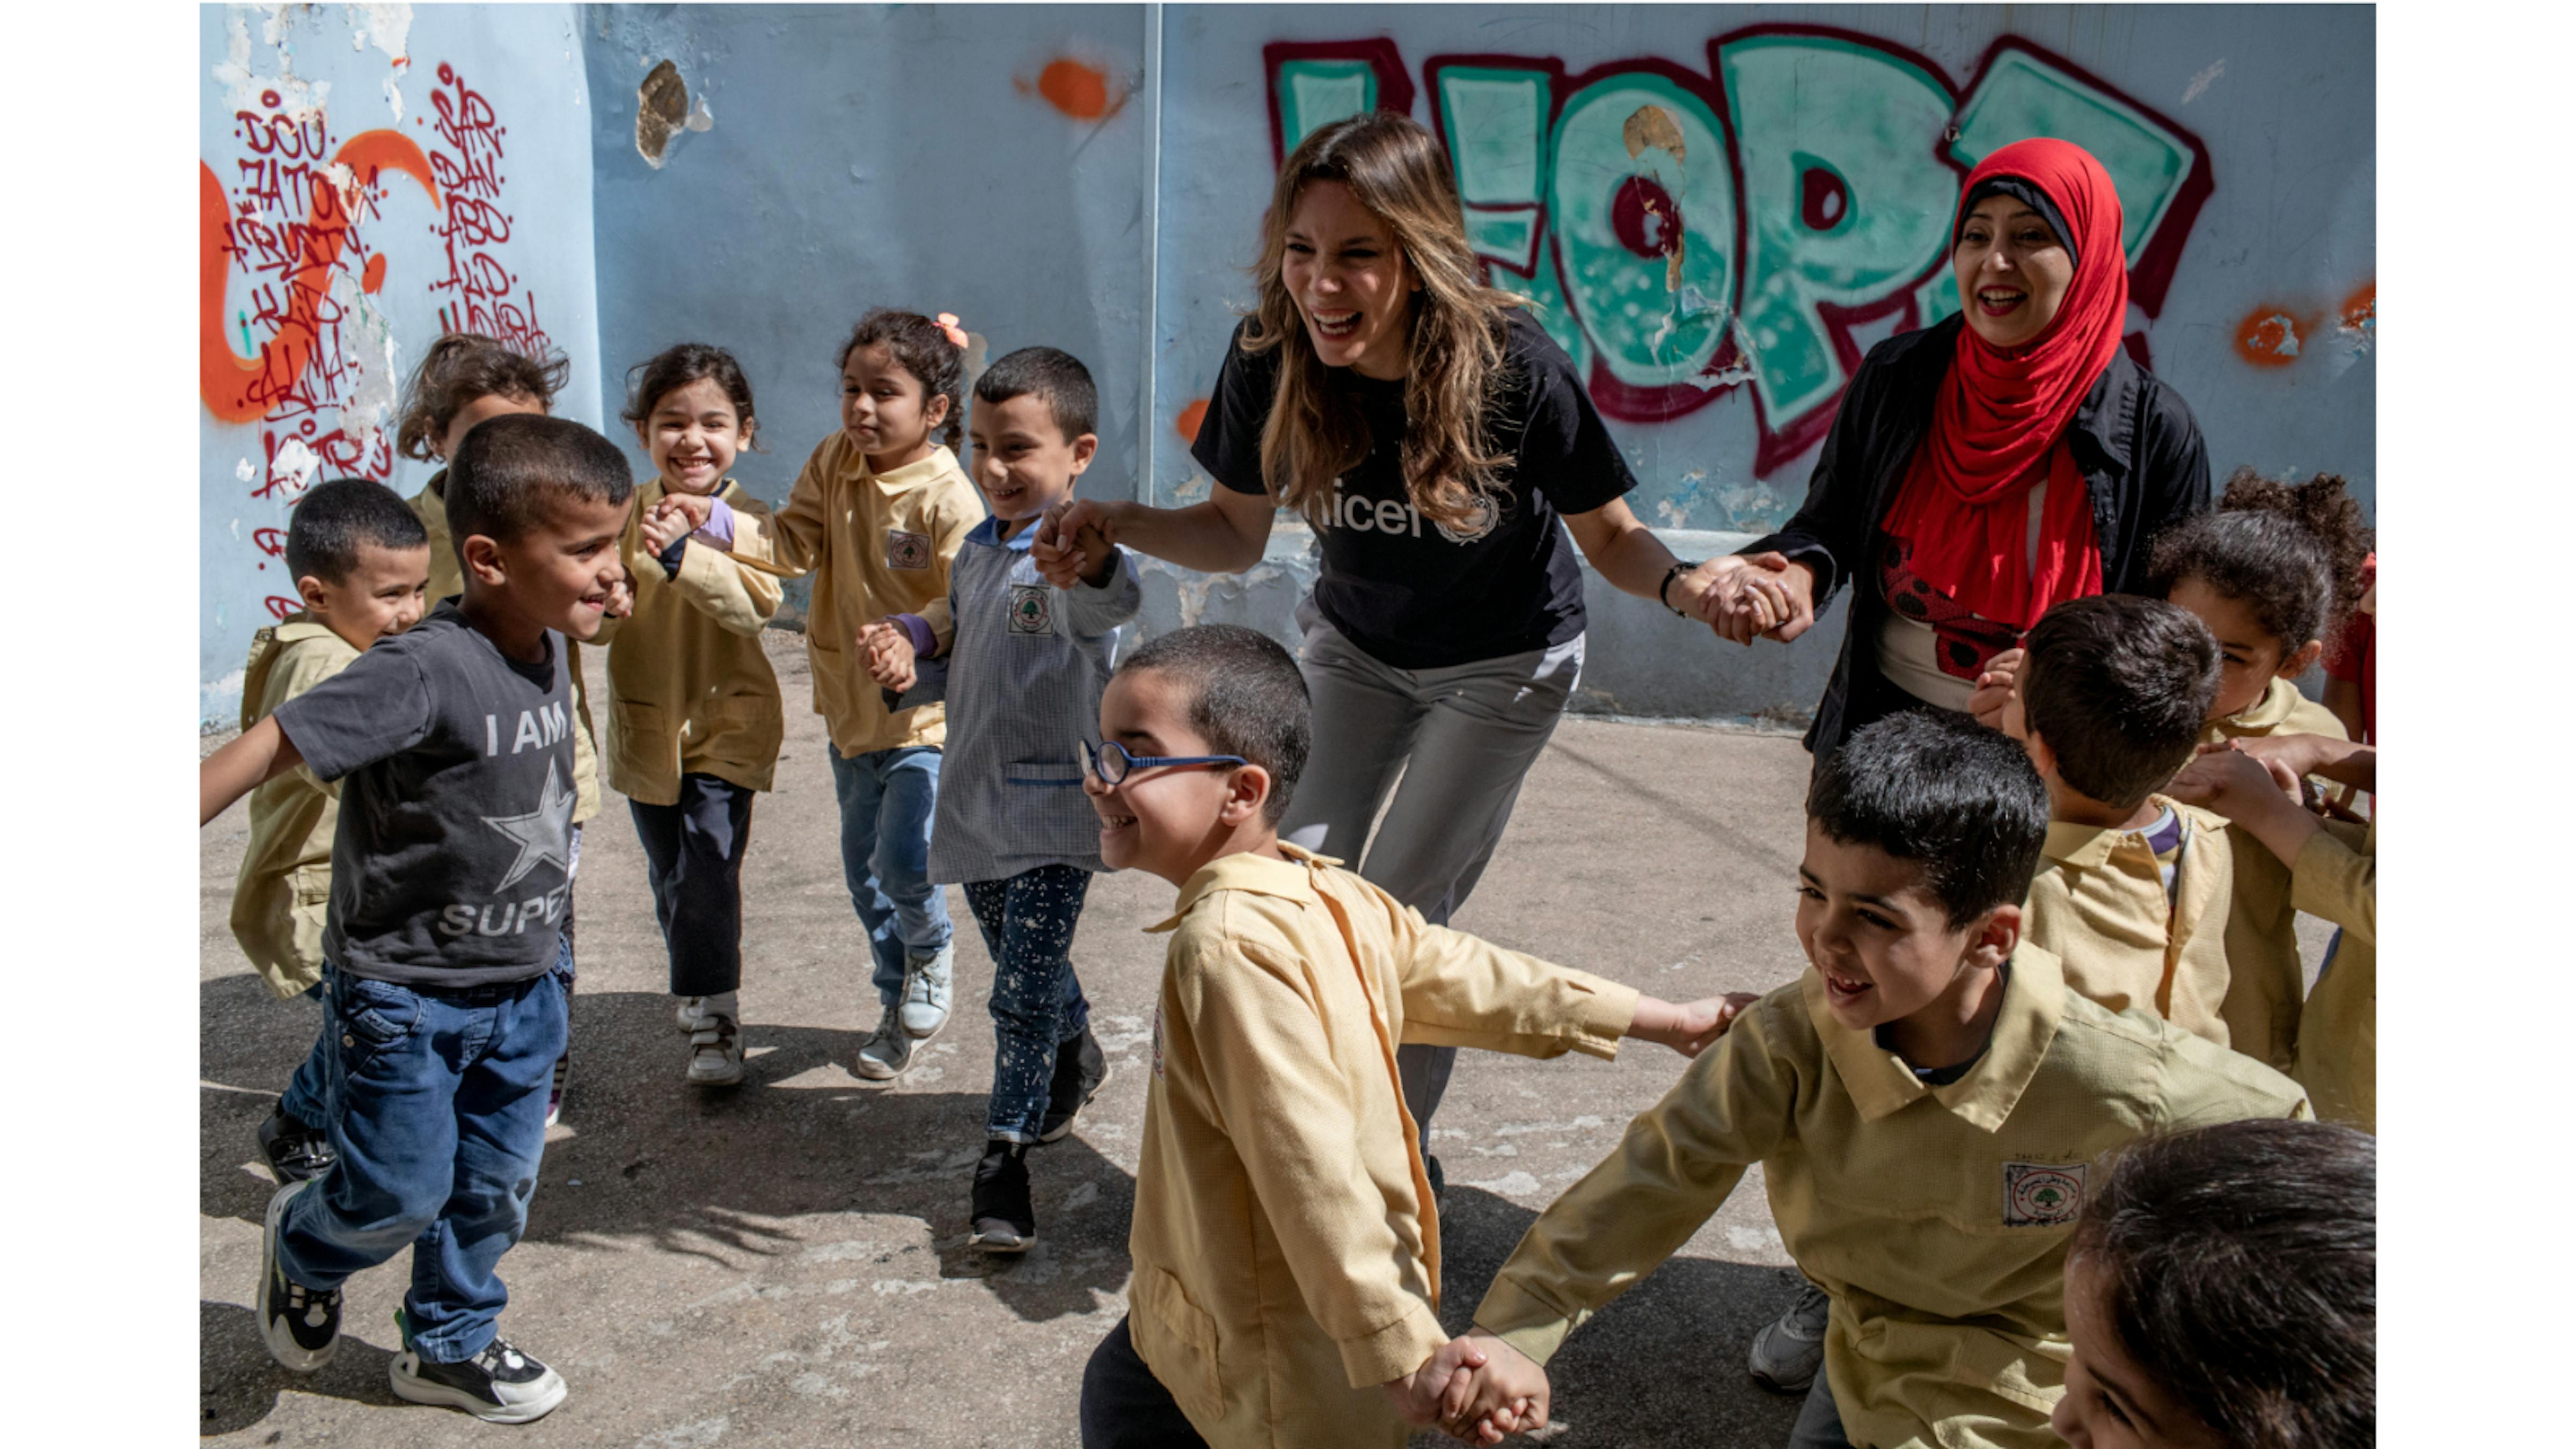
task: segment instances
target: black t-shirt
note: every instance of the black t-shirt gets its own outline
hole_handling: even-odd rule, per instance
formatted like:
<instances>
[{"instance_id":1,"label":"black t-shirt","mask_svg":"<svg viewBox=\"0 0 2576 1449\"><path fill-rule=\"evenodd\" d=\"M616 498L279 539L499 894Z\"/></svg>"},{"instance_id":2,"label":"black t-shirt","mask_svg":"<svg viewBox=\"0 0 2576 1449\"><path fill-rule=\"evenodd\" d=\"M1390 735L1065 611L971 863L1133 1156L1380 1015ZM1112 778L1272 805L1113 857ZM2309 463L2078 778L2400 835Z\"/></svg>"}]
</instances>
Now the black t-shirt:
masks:
<instances>
[{"instance_id":1,"label":"black t-shirt","mask_svg":"<svg viewBox=\"0 0 2576 1449\"><path fill-rule=\"evenodd\" d=\"M567 649L558 634L545 634L546 658L534 665L510 659L470 625L451 599L406 632L378 643L332 678L278 707L274 716L318 779L342 781L323 955L349 974L418 987L464 987L532 979L553 966L569 888L570 841L575 795Z\"/></svg>"},{"instance_id":2,"label":"black t-shirt","mask_svg":"<svg viewBox=\"0 0 2576 1449\"><path fill-rule=\"evenodd\" d=\"M1585 621L1580 560L1557 514L1590 512L1637 486L1565 353L1524 310L1507 309L1506 359L1489 392L1488 445L1514 459L1498 514L1480 530L1455 533L1422 517L1409 501L1399 459L1406 418L1403 380L1375 381L1347 369L1328 370L1367 420L1373 450L1334 486L1329 520L1319 530L1323 562L1313 599L1326 621L1369 654L1394 668L1421 669L1470 663L1566 642L1582 632ZM1249 357L1240 350L1241 326L1227 348L1211 402L1191 452L1221 485L1240 493L1263 494L1259 439L1275 396L1280 353Z\"/></svg>"}]
</instances>

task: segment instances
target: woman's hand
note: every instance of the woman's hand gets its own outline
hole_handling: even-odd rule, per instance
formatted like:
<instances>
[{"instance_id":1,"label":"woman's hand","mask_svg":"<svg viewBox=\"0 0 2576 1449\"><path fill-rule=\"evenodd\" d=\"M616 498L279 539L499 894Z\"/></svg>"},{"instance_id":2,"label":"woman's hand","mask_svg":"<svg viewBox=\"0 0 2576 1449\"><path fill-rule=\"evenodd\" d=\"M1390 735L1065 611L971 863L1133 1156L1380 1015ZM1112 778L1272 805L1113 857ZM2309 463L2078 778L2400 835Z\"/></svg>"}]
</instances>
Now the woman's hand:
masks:
<instances>
[{"instance_id":1,"label":"woman's hand","mask_svg":"<svg viewBox=\"0 0 2576 1449\"><path fill-rule=\"evenodd\" d=\"M1688 578L1673 585L1677 601L1685 585L1693 585L1694 612L1722 637L1749 646L1755 637L1768 637L1786 644L1813 625L1813 569L1773 550L1751 555L1731 555L1711 560Z\"/></svg>"},{"instance_id":2,"label":"woman's hand","mask_svg":"<svg viewBox=\"0 0 2576 1449\"><path fill-rule=\"evenodd\" d=\"M2017 686L2017 677L2027 652L2020 647L1995 654L1978 678L1968 703L1968 712L1981 724L2002 732L2005 728L2003 713Z\"/></svg>"},{"instance_id":3,"label":"woman's hand","mask_svg":"<svg viewBox=\"0 0 2576 1449\"><path fill-rule=\"evenodd\" d=\"M1111 511L1093 499L1072 498L1055 504L1038 520L1031 550L1033 563L1050 584L1069 589L1083 582L1087 571L1096 572L1109 547L1116 543L1116 521Z\"/></svg>"}]
</instances>

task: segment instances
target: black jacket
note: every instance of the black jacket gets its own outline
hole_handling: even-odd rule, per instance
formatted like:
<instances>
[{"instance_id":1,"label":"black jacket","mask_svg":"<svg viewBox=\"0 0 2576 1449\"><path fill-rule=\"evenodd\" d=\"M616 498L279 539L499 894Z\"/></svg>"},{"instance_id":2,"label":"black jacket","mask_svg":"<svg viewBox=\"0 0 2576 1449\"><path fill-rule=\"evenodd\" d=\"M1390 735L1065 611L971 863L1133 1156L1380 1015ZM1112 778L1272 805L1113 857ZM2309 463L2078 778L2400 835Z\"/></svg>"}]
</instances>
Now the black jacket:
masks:
<instances>
[{"instance_id":1,"label":"black jacket","mask_svg":"<svg viewBox=\"0 0 2576 1449\"><path fill-rule=\"evenodd\" d=\"M1937 392L1952 362L1963 314L1929 328L1892 337L1872 349L1851 381L1823 446L1804 503L1783 529L1746 547L1745 554L1775 549L1816 569L1815 609L1820 617L1835 591L1852 582L1853 601L1837 663L1804 742L1819 763L1854 729L1919 701L1879 673L1877 641L1887 615L1875 563L1885 539L1883 524L1913 456L1928 431ZM2163 528L2210 506L2209 468L2198 426L2178 392L2137 366L2124 349L2115 354L2078 409L2069 431L2070 448L2092 504L2105 593L2145 593L2150 545Z\"/></svg>"}]
</instances>

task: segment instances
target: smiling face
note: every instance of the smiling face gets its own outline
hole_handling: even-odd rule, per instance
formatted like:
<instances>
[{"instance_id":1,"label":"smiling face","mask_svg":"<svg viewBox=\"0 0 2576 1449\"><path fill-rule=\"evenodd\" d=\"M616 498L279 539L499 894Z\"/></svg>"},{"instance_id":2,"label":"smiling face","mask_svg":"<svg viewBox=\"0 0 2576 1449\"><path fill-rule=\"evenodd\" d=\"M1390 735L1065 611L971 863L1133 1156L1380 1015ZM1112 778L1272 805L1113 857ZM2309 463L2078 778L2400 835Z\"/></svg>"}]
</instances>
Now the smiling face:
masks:
<instances>
[{"instance_id":1,"label":"smiling face","mask_svg":"<svg viewBox=\"0 0 2576 1449\"><path fill-rule=\"evenodd\" d=\"M578 642L594 638L601 627L611 588L626 576L618 546L633 500L610 503L575 496L556 500L538 523L506 543L477 534L468 540L465 555L470 576L488 588L523 622L559 632Z\"/></svg>"},{"instance_id":2,"label":"smiling face","mask_svg":"<svg viewBox=\"0 0 2576 1449\"><path fill-rule=\"evenodd\" d=\"M2297 678L2323 650L2319 642L2286 656L2283 643L2263 630L2247 601L2226 596L2198 577L2176 579L2168 593L2168 601L2199 617L2218 642L2221 660L2220 684L2208 717L2213 722L2234 716L2259 702L2274 677Z\"/></svg>"},{"instance_id":3,"label":"smiling face","mask_svg":"<svg viewBox=\"0 0 2576 1449\"><path fill-rule=\"evenodd\" d=\"M1179 886L1209 860L1225 853L1238 828L1259 814L1268 792L1268 774L1257 766L1192 766L1137 768L1113 786L1086 770L1083 789L1102 822L1099 837L1103 861L1112 869L1138 868ZM1185 757L1219 753L1188 723L1182 686L1161 671L1145 669L1121 671L1106 687L1100 710L1101 737L1136 756Z\"/></svg>"},{"instance_id":4,"label":"smiling face","mask_svg":"<svg viewBox=\"0 0 2576 1449\"><path fill-rule=\"evenodd\" d=\"M1414 296L1420 287L1387 222L1361 204L1344 182L1315 180L1300 192L1286 224L1281 280L1299 312L1316 353L1326 366L1351 368L1368 377L1387 381L1406 376Z\"/></svg>"},{"instance_id":5,"label":"smiling face","mask_svg":"<svg viewBox=\"0 0 2576 1449\"><path fill-rule=\"evenodd\" d=\"M741 448L748 443L748 429L722 385L713 378L700 378L664 392L645 421L637 425L637 432L668 491L697 495L712 494L720 485Z\"/></svg>"},{"instance_id":6,"label":"smiling face","mask_svg":"<svg viewBox=\"0 0 2576 1449\"><path fill-rule=\"evenodd\" d=\"M2087 1256L2070 1256L2065 1269L2065 1307L2073 1353L2065 1375L2065 1392L2051 1416L2051 1428L2073 1449L2223 1449L2222 1438L2150 1378L2129 1358L2112 1329L2103 1277Z\"/></svg>"},{"instance_id":7,"label":"smiling face","mask_svg":"<svg viewBox=\"0 0 2576 1449\"><path fill-rule=\"evenodd\" d=\"M1997 349L2017 348L2036 340L2058 314L2073 280L2074 259L2047 220L2020 199L1998 193L1980 200L1963 224L1953 255L1955 279L1969 326L1980 338Z\"/></svg>"},{"instance_id":8,"label":"smiling face","mask_svg":"<svg viewBox=\"0 0 2576 1449\"><path fill-rule=\"evenodd\" d=\"M879 341L851 348L842 372L842 419L845 432L875 471L884 472L929 457L934 446L929 434L946 421L950 400L944 395L927 398L924 383L899 363L888 345Z\"/></svg>"},{"instance_id":9,"label":"smiling face","mask_svg":"<svg viewBox=\"0 0 2576 1449\"><path fill-rule=\"evenodd\" d=\"M970 474L994 515L1012 525L1034 518L1073 492L1075 481L1089 466L1097 446L1096 436L1087 432L1068 439L1057 424L1047 400L1035 393L1025 393L997 402L978 398L969 416ZM1006 527L1005 536L1017 530Z\"/></svg>"},{"instance_id":10,"label":"smiling face","mask_svg":"<svg viewBox=\"0 0 2576 1449\"><path fill-rule=\"evenodd\" d=\"M310 574L295 581L308 614L362 653L380 639L402 632L423 617L431 554L426 544L405 548L389 548L369 540L358 543L356 561L337 583Z\"/></svg>"},{"instance_id":11,"label":"smiling face","mask_svg":"<svg viewBox=\"0 0 2576 1449\"><path fill-rule=\"evenodd\" d=\"M436 452L442 461L454 458L465 437L475 426L494 417L513 414L544 414L547 410L542 402L533 397L494 393L476 398L459 408L441 435Z\"/></svg>"},{"instance_id":12,"label":"smiling face","mask_svg":"<svg viewBox=\"0 0 2576 1449\"><path fill-rule=\"evenodd\" d=\"M1940 902L1925 887L1922 867L1875 846L1837 841L1811 820L1799 878L1796 931L1810 963L1823 977L1829 1009L1838 1022L1857 1031L1905 1021L1984 985L1991 969L2009 955L2009 944L1996 951L1985 921L1953 929ZM2010 911L2017 927L2018 910L2002 906L1988 920ZM1918 1065L1945 1066L1949 1061L1918 1061Z\"/></svg>"}]
</instances>

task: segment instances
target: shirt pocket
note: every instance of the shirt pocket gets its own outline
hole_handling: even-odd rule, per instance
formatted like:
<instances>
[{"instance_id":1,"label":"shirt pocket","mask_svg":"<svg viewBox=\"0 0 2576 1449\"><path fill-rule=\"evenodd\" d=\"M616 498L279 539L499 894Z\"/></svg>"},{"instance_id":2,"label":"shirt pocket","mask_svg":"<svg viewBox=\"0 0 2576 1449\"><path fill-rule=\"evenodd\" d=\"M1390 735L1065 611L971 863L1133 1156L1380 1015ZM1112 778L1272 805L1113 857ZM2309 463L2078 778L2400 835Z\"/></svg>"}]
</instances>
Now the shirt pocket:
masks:
<instances>
[{"instance_id":1,"label":"shirt pocket","mask_svg":"<svg viewBox=\"0 0 2576 1449\"><path fill-rule=\"evenodd\" d=\"M619 699L611 700L607 760L611 781L618 788L629 793L674 781L678 772L677 743L662 709L657 705Z\"/></svg>"},{"instance_id":2,"label":"shirt pocket","mask_svg":"<svg viewBox=\"0 0 2576 1449\"><path fill-rule=\"evenodd\" d=\"M1143 1265L1134 1287L1136 1312L1130 1315L1130 1330L1139 1354L1188 1417L1201 1426L1222 1419L1223 1396L1219 1371L1218 1335L1213 1318L1193 1302L1176 1276L1158 1266Z\"/></svg>"},{"instance_id":3,"label":"shirt pocket","mask_svg":"<svg viewBox=\"0 0 2576 1449\"><path fill-rule=\"evenodd\" d=\"M1098 849L1099 821L1083 790L1083 766L1072 760L1015 761L1004 765L1005 812L1018 841L1045 851L1089 856Z\"/></svg>"},{"instance_id":4,"label":"shirt pocket","mask_svg":"<svg viewBox=\"0 0 2576 1449\"><path fill-rule=\"evenodd\" d=\"M783 741L783 710L776 696L744 693L711 701L692 721L691 760L732 765L749 771L770 768Z\"/></svg>"}]
</instances>

